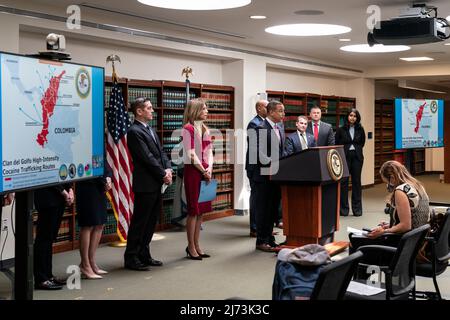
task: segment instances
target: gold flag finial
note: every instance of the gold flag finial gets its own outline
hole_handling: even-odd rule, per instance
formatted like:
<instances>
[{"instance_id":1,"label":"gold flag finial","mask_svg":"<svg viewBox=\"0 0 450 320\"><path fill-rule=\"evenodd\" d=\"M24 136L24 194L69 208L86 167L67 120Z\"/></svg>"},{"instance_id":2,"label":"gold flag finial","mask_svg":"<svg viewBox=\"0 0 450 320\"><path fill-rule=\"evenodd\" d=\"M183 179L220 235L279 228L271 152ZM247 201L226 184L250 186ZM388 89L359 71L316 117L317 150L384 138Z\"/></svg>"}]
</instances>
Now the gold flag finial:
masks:
<instances>
[{"instance_id":1,"label":"gold flag finial","mask_svg":"<svg viewBox=\"0 0 450 320\"><path fill-rule=\"evenodd\" d=\"M112 62L112 76L113 82L117 82L119 79L116 72L115 67L115 63L117 60L120 64L121 62L120 58L119 56L115 54L111 54L106 58L106 62Z\"/></svg>"},{"instance_id":2,"label":"gold flag finial","mask_svg":"<svg viewBox=\"0 0 450 320\"><path fill-rule=\"evenodd\" d=\"M185 75L186 79L189 79L189 76L192 75L193 75L193 71L191 67L188 66L186 67L182 70L182 75Z\"/></svg>"}]
</instances>

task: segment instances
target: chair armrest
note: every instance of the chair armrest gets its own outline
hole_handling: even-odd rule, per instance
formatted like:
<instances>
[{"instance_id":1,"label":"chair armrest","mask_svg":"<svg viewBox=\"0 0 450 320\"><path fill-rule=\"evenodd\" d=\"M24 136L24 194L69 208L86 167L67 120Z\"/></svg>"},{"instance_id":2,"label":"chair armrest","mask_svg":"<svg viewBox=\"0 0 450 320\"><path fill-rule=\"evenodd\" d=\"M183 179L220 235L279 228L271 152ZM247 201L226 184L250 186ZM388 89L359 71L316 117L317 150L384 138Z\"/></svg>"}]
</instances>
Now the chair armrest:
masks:
<instances>
[{"instance_id":1,"label":"chair armrest","mask_svg":"<svg viewBox=\"0 0 450 320\"><path fill-rule=\"evenodd\" d=\"M397 249L394 247L379 245L365 245L367 246L362 246L357 249L360 250L364 253L371 253L375 251L380 251L384 253L395 254L395 253Z\"/></svg>"},{"instance_id":2,"label":"chair armrest","mask_svg":"<svg viewBox=\"0 0 450 320\"><path fill-rule=\"evenodd\" d=\"M371 265L377 265L381 267L383 266L388 267L390 263L384 264L380 264L379 259L375 258L378 262L374 262L374 257L378 257L383 256L382 261L390 261L394 256L397 250L395 247L386 246L380 245L365 245L367 246L362 246L357 249L363 252L363 256L360 261L360 264Z\"/></svg>"}]
</instances>

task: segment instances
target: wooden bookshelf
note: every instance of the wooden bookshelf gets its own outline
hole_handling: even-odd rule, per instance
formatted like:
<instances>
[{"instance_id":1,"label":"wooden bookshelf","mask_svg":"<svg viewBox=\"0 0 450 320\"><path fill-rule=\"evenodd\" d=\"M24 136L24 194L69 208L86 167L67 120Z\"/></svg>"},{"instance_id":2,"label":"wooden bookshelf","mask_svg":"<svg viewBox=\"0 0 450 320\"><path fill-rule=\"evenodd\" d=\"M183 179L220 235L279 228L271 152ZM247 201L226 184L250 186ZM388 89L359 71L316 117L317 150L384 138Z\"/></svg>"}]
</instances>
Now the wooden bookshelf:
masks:
<instances>
[{"instance_id":1,"label":"wooden bookshelf","mask_svg":"<svg viewBox=\"0 0 450 320\"><path fill-rule=\"evenodd\" d=\"M181 142L171 137L173 130L181 128L186 98L185 82L167 81L151 81L135 79L120 78L119 83L122 90L125 105L129 107L130 103L137 97L145 97L150 99L155 111L153 121L149 124L154 128L158 135L165 151L169 155L174 146ZM215 153L221 152L234 159L234 141L227 143L226 129L234 129L234 88L229 86L190 83L190 98L202 97L206 100L209 114L208 124L211 129L217 129L223 134L223 139L213 141ZM225 163L223 158L217 157L213 171L213 178L217 179L219 184L217 197L213 204L213 212L204 215L205 221L234 215L234 165ZM65 211L58 235L58 239L53 246L53 253L79 249L79 229L75 204ZM171 222L175 182L166 191L163 197L163 203L156 231L172 228ZM117 223L112 209L108 202L108 214L101 241L102 243L120 240L116 233ZM105 77L105 114L108 108L112 82L111 77ZM37 218L36 212L33 219ZM172 167L176 172L176 166Z\"/></svg>"},{"instance_id":2,"label":"wooden bookshelf","mask_svg":"<svg viewBox=\"0 0 450 320\"><path fill-rule=\"evenodd\" d=\"M349 97L322 95L310 93L301 93L267 90L268 101L277 100L284 104L286 116L285 117L284 124L286 133L294 132L297 129L295 123L298 116L303 115L309 116L309 110L314 106L320 107L322 112L322 121L330 123L333 127L334 131L345 123L347 114L349 110L356 107L356 99Z\"/></svg>"}]
</instances>

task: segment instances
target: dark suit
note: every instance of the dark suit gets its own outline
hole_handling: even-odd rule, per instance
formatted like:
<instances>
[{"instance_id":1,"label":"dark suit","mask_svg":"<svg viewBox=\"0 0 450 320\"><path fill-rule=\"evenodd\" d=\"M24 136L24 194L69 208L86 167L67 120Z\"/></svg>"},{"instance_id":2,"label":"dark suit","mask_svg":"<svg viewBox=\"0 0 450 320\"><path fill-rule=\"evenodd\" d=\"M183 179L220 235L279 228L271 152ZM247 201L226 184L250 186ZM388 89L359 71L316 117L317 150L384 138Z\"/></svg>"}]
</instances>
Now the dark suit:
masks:
<instances>
[{"instance_id":1,"label":"dark suit","mask_svg":"<svg viewBox=\"0 0 450 320\"><path fill-rule=\"evenodd\" d=\"M286 156L303 150L298 132L299 131L297 131L286 137L284 152L284 156ZM314 138L314 136L306 132L305 132L307 143L308 148L311 147L315 147L316 145Z\"/></svg>"},{"instance_id":2,"label":"dark suit","mask_svg":"<svg viewBox=\"0 0 450 320\"><path fill-rule=\"evenodd\" d=\"M363 127L359 124L355 126L354 137L352 140L348 126L346 125L338 129L336 133L336 145L344 145L344 150L348 167L352 182L352 210L354 215L361 215L362 213L361 192L362 194L361 185L361 174L364 160L363 149L365 142L365 132ZM348 185L349 179L348 177L341 180L341 206L340 211L341 215L348 215L349 211L348 196ZM356 150L348 150L352 144Z\"/></svg>"},{"instance_id":3,"label":"dark suit","mask_svg":"<svg viewBox=\"0 0 450 320\"><path fill-rule=\"evenodd\" d=\"M125 264L138 264L151 258L149 245L153 235L157 219L161 210L161 188L163 184L163 179L166 174L165 169L171 168L169 160L162 148L161 144L156 134L150 126L146 128L143 124L136 120L129 130L127 136L128 142L128 146L133 162L133 183L132 187L134 194L134 207L133 214L127 237L127 245L125 253ZM152 131L155 139L151 136Z\"/></svg>"},{"instance_id":4,"label":"dark suit","mask_svg":"<svg viewBox=\"0 0 450 320\"><path fill-rule=\"evenodd\" d=\"M250 185L251 189L250 194L250 207L249 211L250 219L250 231L256 232L257 227L256 218L257 214L256 213L256 190L254 185L253 176L253 171L257 168L257 164L250 164L249 154L250 144L250 137L252 137L252 143L256 143L256 135L256 129L264 120L263 118L257 115L250 121L247 127L247 147L245 168ZM254 155L256 160L256 153L255 155Z\"/></svg>"},{"instance_id":5,"label":"dark suit","mask_svg":"<svg viewBox=\"0 0 450 320\"><path fill-rule=\"evenodd\" d=\"M281 196L281 190L279 185L270 181L268 173L262 175L262 170L268 170L272 162L278 160L283 154L285 135L283 127L279 130L281 141L277 145L278 140L275 131L266 119L261 125L257 127L257 133L258 141L255 152L257 152L258 158L258 162L252 176L256 192L257 231L257 245L264 244L275 245L274 238L272 234L273 228L273 224L277 219ZM272 150L271 141L274 141L276 148ZM263 144L263 135L267 140ZM251 147L250 152L253 152Z\"/></svg>"},{"instance_id":6,"label":"dark suit","mask_svg":"<svg viewBox=\"0 0 450 320\"><path fill-rule=\"evenodd\" d=\"M62 193L64 189L67 191L71 188L71 184L66 184L57 186L38 189L34 191L34 202L35 208L38 212L38 216L34 246L34 265L33 269L34 273L34 279L35 283L41 283L50 279L53 277L52 270L52 243L56 240L62 218L66 204Z\"/></svg>"},{"instance_id":7,"label":"dark suit","mask_svg":"<svg viewBox=\"0 0 450 320\"><path fill-rule=\"evenodd\" d=\"M318 139L316 142L316 146L331 146L335 145L335 138L333 130L331 125L328 123L321 121L319 123L319 132ZM306 132L314 136L313 125L313 121L309 122L307 127Z\"/></svg>"}]
</instances>

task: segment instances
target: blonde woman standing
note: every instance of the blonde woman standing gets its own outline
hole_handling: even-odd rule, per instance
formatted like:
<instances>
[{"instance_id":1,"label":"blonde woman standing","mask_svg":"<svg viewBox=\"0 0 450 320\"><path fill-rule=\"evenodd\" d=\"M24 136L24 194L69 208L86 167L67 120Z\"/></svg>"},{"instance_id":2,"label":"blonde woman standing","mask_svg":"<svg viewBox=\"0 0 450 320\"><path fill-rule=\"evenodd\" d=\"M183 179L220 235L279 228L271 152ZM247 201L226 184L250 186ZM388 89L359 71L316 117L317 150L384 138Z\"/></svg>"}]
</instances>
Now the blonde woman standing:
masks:
<instances>
[{"instance_id":1,"label":"blonde woman standing","mask_svg":"<svg viewBox=\"0 0 450 320\"><path fill-rule=\"evenodd\" d=\"M202 180L209 182L212 176L213 162L212 145L209 130L204 122L207 120L208 111L204 100L200 99L189 100L184 113L183 128L184 181L184 186L188 211L186 226L188 245L186 248L186 254L188 258L195 260L211 257L201 249L199 242L200 232L203 214L212 211L211 201L199 203L200 186Z\"/></svg>"}]
</instances>

